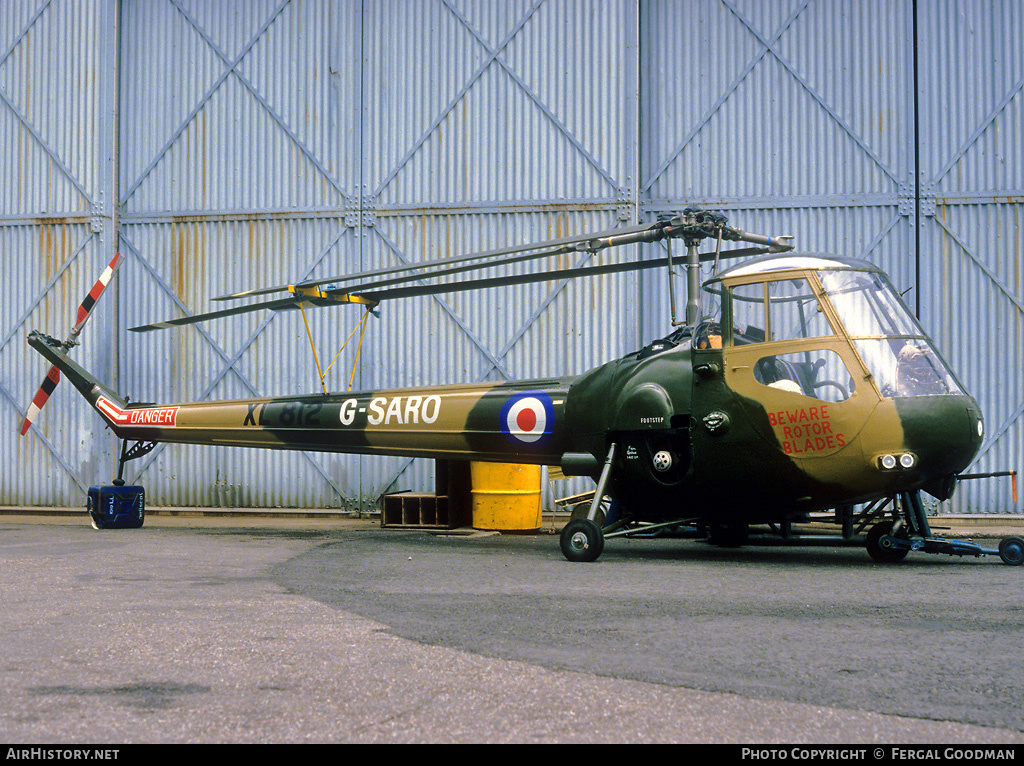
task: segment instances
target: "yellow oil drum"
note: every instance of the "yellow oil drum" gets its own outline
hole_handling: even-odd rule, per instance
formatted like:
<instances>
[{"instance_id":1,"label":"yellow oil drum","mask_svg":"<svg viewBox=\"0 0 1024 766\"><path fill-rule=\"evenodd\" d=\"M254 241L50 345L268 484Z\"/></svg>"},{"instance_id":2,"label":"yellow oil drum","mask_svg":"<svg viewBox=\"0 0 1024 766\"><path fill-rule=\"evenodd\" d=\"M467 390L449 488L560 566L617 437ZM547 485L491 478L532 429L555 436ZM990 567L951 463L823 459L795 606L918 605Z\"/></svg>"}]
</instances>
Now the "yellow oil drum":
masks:
<instances>
[{"instance_id":1,"label":"yellow oil drum","mask_svg":"<svg viewBox=\"0 0 1024 766\"><path fill-rule=\"evenodd\" d=\"M471 470L472 527L476 529L506 531L531 531L539 529L542 525L541 492L541 467L532 465L472 462Z\"/></svg>"}]
</instances>

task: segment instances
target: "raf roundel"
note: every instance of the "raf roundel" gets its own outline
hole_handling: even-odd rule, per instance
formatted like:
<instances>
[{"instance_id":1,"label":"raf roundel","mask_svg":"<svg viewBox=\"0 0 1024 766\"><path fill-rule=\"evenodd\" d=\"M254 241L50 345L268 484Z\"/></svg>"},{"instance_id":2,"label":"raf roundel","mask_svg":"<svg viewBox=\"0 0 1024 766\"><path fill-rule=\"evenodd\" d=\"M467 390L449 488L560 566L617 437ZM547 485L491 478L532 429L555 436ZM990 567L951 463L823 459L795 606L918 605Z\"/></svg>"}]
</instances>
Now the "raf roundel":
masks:
<instances>
[{"instance_id":1,"label":"raf roundel","mask_svg":"<svg viewBox=\"0 0 1024 766\"><path fill-rule=\"evenodd\" d=\"M500 426L502 433L514 443L526 446L542 446L551 438L554 422L554 412L551 398L545 392L531 391L519 394L510 398L503 407L500 414Z\"/></svg>"}]
</instances>

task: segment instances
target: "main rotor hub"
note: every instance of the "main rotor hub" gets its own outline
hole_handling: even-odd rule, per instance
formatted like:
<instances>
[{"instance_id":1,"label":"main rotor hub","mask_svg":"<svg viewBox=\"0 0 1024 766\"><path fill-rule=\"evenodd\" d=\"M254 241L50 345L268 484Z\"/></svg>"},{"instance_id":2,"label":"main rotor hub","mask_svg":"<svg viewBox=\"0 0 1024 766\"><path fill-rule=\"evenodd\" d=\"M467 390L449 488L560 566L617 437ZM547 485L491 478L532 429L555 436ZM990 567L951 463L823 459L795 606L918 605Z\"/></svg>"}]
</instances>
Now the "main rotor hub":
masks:
<instances>
[{"instance_id":1,"label":"main rotor hub","mask_svg":"<svg viewBox=\"0 0 1024 766\"><path fill-rule=\"evenodd\" d=\"M724 233L727 227L728 218L723 213L715 211L707 211L697 208L687 208L672 222L674 226L681 226L684 243L688 246L699 245L702 240L710 238L717 238Z\"/></svg>"}]
</instances>

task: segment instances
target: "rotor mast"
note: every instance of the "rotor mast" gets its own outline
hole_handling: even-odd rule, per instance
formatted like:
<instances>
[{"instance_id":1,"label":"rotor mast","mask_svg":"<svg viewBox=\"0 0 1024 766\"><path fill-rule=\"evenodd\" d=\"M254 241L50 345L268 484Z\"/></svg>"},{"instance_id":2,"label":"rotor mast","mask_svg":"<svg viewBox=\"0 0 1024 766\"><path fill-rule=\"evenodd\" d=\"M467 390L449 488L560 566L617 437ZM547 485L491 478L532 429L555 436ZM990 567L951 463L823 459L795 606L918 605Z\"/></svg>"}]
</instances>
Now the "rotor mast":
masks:
<instances>
[{"instance_id":1,"label":"rotor mast","mask_svg":"<svg viewBox=\"0 0 1024 766\"><path fill-rule=\"evenodd\" d=\"M700 264L702 259L698 249L704 239L716 239L714 270L718 270L722 241L742 241L765 247L767 253L779 253L793 250L792 235L772 236L751 233L727 225L728 218L724 213L692 207L672 216L660 216L657 223L642 230L595 238L578 244L575 249L590 252L609 247L666 240L672 325L696 326L702 312L700 296L701 292ZM682 238L686 247L687 302L684 321L676 321L672 252L672 238ZM725 256L749 255L749 251L733 251Z\"/></svg>"},{"instance_id":2,"label":"rotor mast","mask_svg":"<svg viewBox=\"0 0 1024 766\"><path fill-rule=\"evenodd\" d=\"M684 325L695 326L699 320L702 312L700 296L700 266L701 258L698 249L703 239L715 239L714 270L718 270L722 241L742 241L766 247L768 253L778 253L792 250L791 235L772 237L766 235L754 234L727 225L727 218L723 213L715 211L705 211L698 208L687 208L677 215L660 221L665 227L662 231L668 248L668 275L672 325L677 326ZM674 273L671 244L671 238L682 238L687 249L686 264L687 286L687 301L684 321L677 321L674 288Z\"/></svg>"}]
</instances>

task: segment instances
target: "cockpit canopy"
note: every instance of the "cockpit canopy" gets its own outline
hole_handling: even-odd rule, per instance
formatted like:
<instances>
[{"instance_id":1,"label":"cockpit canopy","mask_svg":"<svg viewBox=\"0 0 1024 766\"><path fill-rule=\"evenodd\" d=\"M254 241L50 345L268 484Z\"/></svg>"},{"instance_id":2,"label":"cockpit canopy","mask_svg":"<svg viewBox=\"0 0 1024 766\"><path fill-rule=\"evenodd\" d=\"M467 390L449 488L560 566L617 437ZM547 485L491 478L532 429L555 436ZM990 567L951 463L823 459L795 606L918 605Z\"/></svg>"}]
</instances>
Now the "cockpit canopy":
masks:
<instances>
[{"instance_id":1,"label":"cockpit canopy","mask_svg":"<svg viewBox=\"0 0 1024 766\"><path fill-rule=\"evenodd\" d=\"M856 357L873 379L883 397L896 397L960 394L964 391L935 350L930 339L879 268L863 260L817 255L770 255L730 268L704 284L704 307L709 313L695 334L696 348L720 346L726 349L763 343L767 361L799 368L801 357L828 340L828 345L848 341L856 351ZM851 395L855 377L836 359L817 363L835 365L835 369L813 370L816 380L835 380L832 400L841 400ZM754 372L761 382L771 385L770 376L784 373L765 364ZM791 370L786 379L795 378Z\"/></svg>"}]
</instances>

